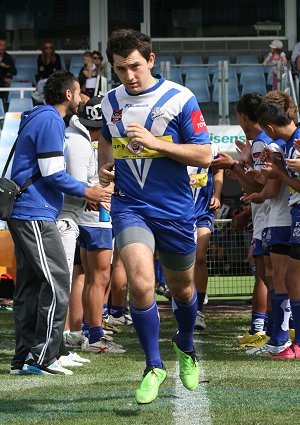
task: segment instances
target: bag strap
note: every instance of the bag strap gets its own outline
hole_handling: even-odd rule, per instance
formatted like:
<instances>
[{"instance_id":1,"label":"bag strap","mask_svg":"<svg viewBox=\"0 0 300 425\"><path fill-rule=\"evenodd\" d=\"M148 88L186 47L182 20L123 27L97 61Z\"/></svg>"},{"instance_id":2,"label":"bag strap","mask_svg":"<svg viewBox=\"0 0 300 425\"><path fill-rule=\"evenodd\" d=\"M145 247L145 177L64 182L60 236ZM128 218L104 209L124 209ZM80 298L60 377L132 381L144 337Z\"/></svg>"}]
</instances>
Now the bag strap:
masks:
<instances>
[{"instance_id":1,"label":"bag strap","mask_svg":"<svg viewBox=\"0 0 300 425\"><path fill-rule=\"evenodd\" d=\"M27 179L20 189L20 192L17 194L19 195L24 191L33 183L41 177L41 173L40 171L35 174Z\"/></svg>"},{"instance_id":2,"label":"bag strap","mask_svg":"<svg viewBox=\"0 0 300 425\"><path fill-rule=\"evenodd\" d=\"M20 189L20 192L17 194L19 195L25 190L33 183L39 178L41 177L41 173L40 171L35 174L27 179ZM1 177L5 177L7 170L13 156L15 150L18 137L17 137L11 149L9 154L5 165L3 169Z\"/></svg>"}]
</instances>

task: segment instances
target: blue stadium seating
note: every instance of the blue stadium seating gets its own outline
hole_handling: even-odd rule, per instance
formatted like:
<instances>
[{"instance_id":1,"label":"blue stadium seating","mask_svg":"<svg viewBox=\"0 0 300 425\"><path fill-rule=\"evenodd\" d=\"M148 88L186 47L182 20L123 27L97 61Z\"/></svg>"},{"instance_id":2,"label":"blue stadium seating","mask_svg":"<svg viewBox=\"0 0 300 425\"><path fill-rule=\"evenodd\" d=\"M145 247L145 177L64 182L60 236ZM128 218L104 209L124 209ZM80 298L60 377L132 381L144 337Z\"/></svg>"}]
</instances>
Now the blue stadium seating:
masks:
<instances>
[{"instance_id":1,"label":"blue stadium seating","mask_svg":"<svg viewBox=\"0 0 300 425\"><path fill-rule=\"evenodd\" d=\"M241 92L241 96L242 96L247 93L257 92L263 95L267 94L266 83L262 81L252 80L254 79L246 80L246 78L243 82L242 90Z\"/></svg>"},{"instance_id":2,"label":"blue stadium seating","mask_svg":"<svg viewBox=\"0 0 300 425\"><path fill-rule=\"evenodd\" d=\"M198 103L207 103L211 101L211 98L209 90L209 86L206 79L201 79L199 80L193 79L186 81L186 87L190 89L192 91L196 98Z\"/></svg>"},{"instance_id":3,"label":"blue stadium seating","mask_svg":"<svg viewBox=\"0 0 300 425\"><path fill-rule=\"evenodd\" d=\"M33 102L31 98L26 98L22 99L18 98L12 98L9 104L8 111L9 112L22 112L30 110L33 108Z\"/></svg>"}]
</instances>

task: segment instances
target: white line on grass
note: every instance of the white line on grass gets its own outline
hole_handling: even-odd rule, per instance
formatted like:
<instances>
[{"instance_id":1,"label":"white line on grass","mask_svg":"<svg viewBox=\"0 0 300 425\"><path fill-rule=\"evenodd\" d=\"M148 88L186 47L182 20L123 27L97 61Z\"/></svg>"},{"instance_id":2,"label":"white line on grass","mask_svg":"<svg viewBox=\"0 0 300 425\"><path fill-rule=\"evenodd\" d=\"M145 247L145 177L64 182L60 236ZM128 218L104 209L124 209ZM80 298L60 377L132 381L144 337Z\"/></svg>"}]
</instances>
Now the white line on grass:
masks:
<instances>
[{"instance_id":1,"label":"white line on grass","mask_svg":"<svg viewBox=\"0 0 300 425\"><path fill-rule=\"evenodd\" d=\"M210 403L207 394L206 387L205 379L204 371L200 347L198 345L197 350L197 355L199 363L200 373L200 383L198 389L194 391L189 391L184 388L179 377L179 366L178 361L176 361L175 380L175 398L173 415L175 420L175 425L211 425L212 423L210 412Z\"/></svg>"}]
</instances>

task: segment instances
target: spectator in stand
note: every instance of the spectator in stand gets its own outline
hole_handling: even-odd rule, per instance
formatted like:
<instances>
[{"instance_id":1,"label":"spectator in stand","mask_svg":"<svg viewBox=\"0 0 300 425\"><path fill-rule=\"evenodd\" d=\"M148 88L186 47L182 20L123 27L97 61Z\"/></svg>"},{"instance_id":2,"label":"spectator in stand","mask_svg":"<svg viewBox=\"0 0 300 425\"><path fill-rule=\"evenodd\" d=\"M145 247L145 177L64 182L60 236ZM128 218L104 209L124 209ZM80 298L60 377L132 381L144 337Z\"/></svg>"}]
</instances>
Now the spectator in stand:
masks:
<instances>
[{"instance_id":1,"label":"spectator in stand","mask_svg":"<svg viewBox=\"0 0 300 425\"><path fill-rule=\"evenodd\" d=\"M271 44L268 46L272 49L271 50L266 57L263 62L263 66L264 65L272 64L273 80L273 90L277 90L278 86L278 82L277 67L278 63L281 62L284 68L285 71L286 67L287 61L286 55L283 51L283 43L279 40L273 40Z\"/></svg>"},{"instance_id":2,"label":"spectator in stand","mask_svg":"<svg viewBox=\"0 0 300 425\"><path fill-rule=\"evenodd\" d=\"M93 62L97 68L97 74L102 76L103 74L104 76L104 71L103 58L102 54L98 51L93 51L92 54L92 58Z\"/></svg>"},{"instance_id":3,"label":"spectator in stand","mask_svg":"<svg viewBox=\"0 0 300 425\"><path fill-rule=\"evenodd\" d=\"M13 60L11 56L11 55L6 52L6 41L4 38L0 38L0 87L9 87L12 81L12 77L17 74L17 71ZM5 100L7 97L7 93L3 92L0 92L0 97L4 98Z\"/></svg>"},{"instance_id":4,"label":"spectator in stand","mask_svg":"<svg viewBox=\"0 0 300 425\"><path fill-rule=\"evenodd\" d=\"M44 104L44 98L43 89L46 82L50 75L52 75L54 72L62 69L61 64L60 56L55 52L54 45L50 41L46 41L43 46L42 53L38 56L37 63L37 67L38 71L37 76L37 83L36 92L33 92L32 95L33 100L38 104Z\"/></svg>"},{"instance_id":5,"label":"spectator in stand","mask_svg":"<svg viewBox=\"0 0 300 425\"><path fill-rule=\"evenodd\" d=\"M38 57L38 80L45 80L56 71L60 70L62 69L60 56L55 52L54 45L50 41L46 41L43 46L42 52Z\"/></svg>"},{"instance_id":6,"label":"spectator in stand","mask_svg":"<svg viewBox=\"0 0 300 425\"><path fill-rule=\"evenodd\" d=\"M294 70L299 74L300 70L300 41L296 43L292 52L291 58L291 62Z\"/></svg>"},{"instance_id":7,"label":"spectator in stand","mask_svg":"<svg viewBox=\"0 0 300 425\"><path fill-rule=\"evenodd\" d=\"M79 81L81 89L81 91L85 94L90 97L93 97L94 95L97 79L97 67L93 61L92 53L90 51L86 51L83 55L83 59L84 65L81 69L79 73Z\"/></svg>"}]
</instances>

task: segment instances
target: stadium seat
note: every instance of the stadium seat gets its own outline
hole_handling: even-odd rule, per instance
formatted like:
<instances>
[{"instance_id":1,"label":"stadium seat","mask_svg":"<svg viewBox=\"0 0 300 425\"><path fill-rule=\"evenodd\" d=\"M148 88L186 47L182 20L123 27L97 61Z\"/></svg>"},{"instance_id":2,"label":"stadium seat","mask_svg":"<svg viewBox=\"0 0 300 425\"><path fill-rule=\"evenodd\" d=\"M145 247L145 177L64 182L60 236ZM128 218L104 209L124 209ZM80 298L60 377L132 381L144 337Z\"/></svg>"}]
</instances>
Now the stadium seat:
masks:
<instances>
[{"instance_id":1,"label":"stadium seat","mask_svg":"<svg viewBox=\"0 0 300 425\"><path fill-rule=\"evenodd\" d=\"M60 55L61 64L62 70L66 70L66 66L64 56Z\"/></svg>"},{"instance_id":2,"label":"stadium seat","mask_svg":"<svg viewBox=\"0 0 300 425\"><path fill-rule=\"evenodd\" d=\"M155 60L155 65L159 66L160 62L165 61L163 62L169 61L171 65L175 65L176 64L176 60L174 55L156 55Z\"/></svg>"},{"instance_id":3,"label":"stadium seat","mask_svg":"<svg viewBox=\"0 0 300 425\"><path fill-rule=\"evenodd\" d=\"M228 101L231 102L238 102L239 98L240 100L240 95L239 93L237 80L233 78L234 79L229 79L228 84ZM213 88L213 97L212 95L213 102L219 103L219 88L218 84L215 84Z\"/></svg>"},{"instance_id":4,"label":"stadium seat","mask_svg":"<svg viewBox=\"0 0 300 425\"><path fill-rule=\"evenodd\" d=\"M210 85L211 84L210 79L209 72L207 67L191 67L193 68L188 68L186 69L185 80L187 84L187 81L196 80L207 80L208 85Z\"/></svg>"},{"instance_id":5,"label":"stadium seat","mask_svg":"<svg viewBox=\"0 0 300 425\"><path fill-rule=\"evenodd\" d=\"M186 81L186 87L190 89L192 91L196 98L198 103L207 103L211 101L211 98L209 90L209 84L208 84L206 79L202 79L198 80L194 79L191 79Z\"/></svg>"},{"instance_id":6,"label":"stadium seat","mask_svg":"<svg viewBox=\"0 0 300 425\"><path fill-rule=\"evenodd\" d=\"M171 67L170 70L170 80L176 83L183 85L183 81L182 77L181 70L180 68Z\"/></svg>"},{"instance_id":7,"label":"stadium seat","mask_svg":"<svg viewBox=\"0 0 300 425\"><path fill-rule=\"evenodd\" d=\"M201 55L182 55L180 60L180 64L184 65L199 64L203 64L203 60Z\"/></svg>"},{"instance_id":8,"label":"stadium seat","mask_svg":"<svg viewBox=\"0 0 300 425\"><path fill-rule=\"evenodd\" d=\"M181 57L180 64L183 65L187 65L181 67L182 74L186 74L187 73L189 69L199 69L199 68L194 66L192 67L188 66L191 65L199 65L203 64L203 61L202 56L198 55L182 55Z\"/></svg>"},{"instance_id":9,"label":"stadium seat","mask_svg":"<svg viewBox=\"0 0 300 425\"><path fill-rule=\"evenodd\" d=\"M4 99L0 98L0 120L3 120L4 118L5 113L4 108L3 100Z\"/></svg>"},{"instance_id":10,"label":"stadium seat","mask_svg":"<svg viewBox=\"0 0 300 425\"><path fill-rule=\"evenodd\" d=\"M33 102L31 98L26 98L22 99L18 98L12 98L9 104L8 111L9 112L22 112L30 110L33 108Z\"/></svg>"},{"instance_id":11,"label":"stadium seat","mask_svg":"<svg viewBox=\"0 0 300 425\"><path fill-rule=\"evenodd\" d=\"M247 93L257 92L263 95L267 94L266 83L262 81L252 80L254 79L246 80L246 78L243 82L242 90L241 92L241 96L242 96Z\"/></svg>"},{"instance_id":12,"label":"stadium seat","mask_svg":"<svg viewBox=\"0 0 300 425\"><path fill-rule=\"evenodd\" d=\"M250 67L242 66L241 69L240 84L243 85L243 81L252 79L261 82L265 82L265 76L263 67L258 65L259 66L248 66Z\"/></svg>"},{"instance_id":13,"label":"stadium seat","mask_svg":"<svg viewBox=\"0 0 300 425\"><path fill-rule=\"evenodd\" d=\"M29 56L24 57L20 57L18 56L15 61L15 65L18 71L25 68L30 68L35 70L36 72L37 68L37 58L35 57L27 57Z\"/></svg>"},{"instance_id":14,"label":"stadium seat","mask_svg":"<svg viewBox=\"0 0 300 425\"><path fill-rule=\"evenodd\" d=\"M258 64L258 59L256 55L250 54L247 54L243 55L237 55L236 60L236 64L240 65L245 64ZM237 66L236 69L237 69L237 73L241 73L240 66Z\"/></svg>"},{"instance_id":15,"label":"stadium seat","mask_svg":"<svg viewBox=\"0 0 300 425\"><path fill-rule=\"evenodd\" d=\"M31 84L35 84L36 82L35 73L35 69L33 68L21 68L23 69L18 69L17 75L14 75L12 79L13 82L30 82Z\"/></svg>"},{"instance_id":16,"label":"stadium seat","mask_svg":"<svg viewBox=\"0 0 300 425\"><path fill-rule=\"evenodd\" d=\"M230 58L229 55L211 55L208 57L209 73L212 74L213 74L218 67L218 62L221 61L228 61L228 63L230 62Z\"/></svg>"},{"instance_id":17,"label":"stadium seat","mask_svg":"<svg viewBox=\"0 0 300 425\"><path fill-rule=\"evenodd\" d=\"M16 139L19 127L20 122L21 114L20 112L16 113L8 112L5 115L4 120L3 127L1 131L0 142L0 173L3 169L10 151L13 144ZM9 177L10 175L12 162L11 162L8 169L6 176Z\"/></svg>"},{"instance_id":18,"label":"stadium seat","mask_svg":"<svg viewBox=\"0 0 300 425\"><path fill-rule=\"evenodd\" d=\"M70 70L72 66L80 67L80 69L83 65L83 57L80 55L76 55L72 56L70 62L70 66L69 68Z\"/></svg>"},{"instance_id":19,"label":"stadium seat","mask_svg":"<svg viewBox=\"0 0 300 425\"><path fill-rule=\"evenodd\" d=\"M73 73L77 78L79 75L79 73L82 67L82 63L80 66L74 65L70 66L70 69L69 69L71 73Z\"/></svg>"},{"instance_id":20,"label":"stadium seat","mask_svg":"<svg viewBox=\"0 0 300 425\"><path fill-rule=\"evenodd\" d=\"M238 82L236 68L234 67L228 67L228 79L231 80L236 80L236 82ZM213 74L212 85L214 85L218 83L218 69L216 68L214 73Z\"/></svg>"},{"instance_id":21,"label":"stadium seat","mask_svg":"<svg viewBox=\"0 0 300 425\"><path fill-rule=\"evenodd\" d=\"M32 87L32 84L29 82L12 82L10 86L12 88L18 87L23 88ZM12 98L20 98L20 91L10 91L8 97L8 104ZM31 98L32 92L30 91L24 91L24 98Z\"/></svg>"}]
</instances>

